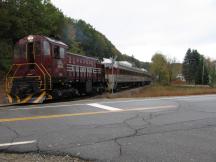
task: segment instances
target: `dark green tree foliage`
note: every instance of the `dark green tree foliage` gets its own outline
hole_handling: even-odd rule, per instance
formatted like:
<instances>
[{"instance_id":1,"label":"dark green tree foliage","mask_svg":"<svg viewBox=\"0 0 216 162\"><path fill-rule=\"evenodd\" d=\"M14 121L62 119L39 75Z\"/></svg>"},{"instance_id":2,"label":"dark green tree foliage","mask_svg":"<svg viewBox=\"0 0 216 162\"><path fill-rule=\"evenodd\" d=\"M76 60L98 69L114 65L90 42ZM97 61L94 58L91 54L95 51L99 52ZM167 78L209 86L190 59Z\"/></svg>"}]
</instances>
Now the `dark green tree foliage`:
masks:
<instances>
[{"instance_id":1,"label":"dark green tree foliage","mask_svg":"<svg viewBox=\"0 0 216 162\"><path fill-rule=\"evenodd\" d=\"M206 60L208 66L209 76L209 84L211 87L215 87L216 85L216 61L212 61L209 59Z\"/></svg>"},{"instance_id":2,"label":"dark green tree foliage","mask_svg":"<svg viewBox=\"0 0 216 162\"><path fill-rule=\"evenodd\" d=\"M205 59L204 56L200 55L197 50L193 50L189 49L188 50L186 53L183 63L182 72L187 82L191 84L208 84L209 80L209 76L207 67L205 63Z\"/></svg>"},{"instance_id":3,"label":"dark green tree foliage","mask_svg":"<svg viewBox=\"0 0 216 162\"><path fill-rule=\"evenodd\" d=\"M48 1L36 0L6 0L3 2L1 2L1 9L0 7L1 15L0 19L2 24L0 27L1 31L0 35L2 39L3 38L12 39L13 42L15 42L22 37L27 35L30 34L43 34L48 36L55 35L60 36L62 27L63 27L64 23L64 15L55 7Z\"/></svg>"},{"instance_id":4,"label":"dark green tree foliage","mask_svg":"<svg viewBox=\"0 0 216 162\"><path fill-rule=\"evenodd\" d=\"M11 60L12 52L12 48L13 40L8 36L13 34L14 33L10 33L10 28L12 28L12 25L9 20L10 11L5 9L6 8L6 4L1 1L0 2L0 71L1 71L5 72L9 67L10 62ZM13 19L12 17L11 19ZM1 75L0 77L2 77Z\"/></svg>"},{"instance_id":5,"label":"dark green tree foliage","mask_svg":"<svg viewBox=\"0 0 216 162\"><path fill-rule=\"evenodd\" d=\"M80 46L87 56L93 56L98 57L101 59L105 57L106 58L117 56L119 57L121 54L115 47L104 35L97 31L89 24L82 20L79 20L74 23L76 31L75 40L78 42L80 42Z\"/></svg>"}]
</instances>

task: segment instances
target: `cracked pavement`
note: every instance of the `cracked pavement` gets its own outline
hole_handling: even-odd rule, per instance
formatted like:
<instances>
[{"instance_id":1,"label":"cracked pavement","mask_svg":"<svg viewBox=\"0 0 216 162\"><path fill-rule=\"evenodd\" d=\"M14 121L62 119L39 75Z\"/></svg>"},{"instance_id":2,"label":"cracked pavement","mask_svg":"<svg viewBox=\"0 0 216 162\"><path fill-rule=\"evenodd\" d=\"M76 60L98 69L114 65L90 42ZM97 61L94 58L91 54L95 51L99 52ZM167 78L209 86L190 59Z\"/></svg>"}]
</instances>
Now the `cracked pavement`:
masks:
<instances>
[{"instance_id":1,"label":"cracked pavement","mask_svg":"<svg viewBox=\"0 0 216 162\"><path fill-rule=\"evenodd\" d=\"M20 106L4 107L0 109L0 151L12 153L38 153L58 155L69 155L93 161L162 161L170 162L177 161L195 161L216 162L216 95L205 95L203 96L173 97L165 98L139 99L96 100L60 103L55 103L40 105ZM120 109L123 111L111 111L89 106L88 103L95 103ZM1 147L1 144L30 140L36 140L36 143L6 146ZM15 120L6 122L1 119L13 119ZM173 105L172 109L168 105ZM54 116L52 115L63 115L63 116ZM38 117L45 116L42 118Z\"/></svg>"}]
</instances>

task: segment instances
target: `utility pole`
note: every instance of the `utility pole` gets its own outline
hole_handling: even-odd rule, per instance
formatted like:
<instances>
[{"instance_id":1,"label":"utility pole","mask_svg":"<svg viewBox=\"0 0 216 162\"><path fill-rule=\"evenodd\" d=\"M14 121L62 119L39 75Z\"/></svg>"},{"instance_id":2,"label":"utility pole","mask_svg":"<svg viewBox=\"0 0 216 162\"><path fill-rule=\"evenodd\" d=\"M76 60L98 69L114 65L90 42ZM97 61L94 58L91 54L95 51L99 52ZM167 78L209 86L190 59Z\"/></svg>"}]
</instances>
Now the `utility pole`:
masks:
<instances>
[{"instance_id":1,"label":"utility pole","mask_svg":"<svg viewBox=\"0 0 216 162\"><path fill-rule=\"evenodd\" d=\"M203 57L203 61L202 74L202 84L203 86L204 78L204 59Z\"/></svg>"},{"instance_id":2,"label":"utility pole","mask_svg":"<svg viewBox=\"0 0 216 162\"><path fill-rule=\"evenodd\" d=\"M113 92L115 84L114 81L115 83L114 78L114 65L117 58L117 57L116 55L113 59L113 57L111 58L112 64L112 95L113 93Z\"/></svg>"},{"instance_id":3,"label":"utility pole","mask_svg":"<svg viewBox=\"0 0 216 162\"><path fill-rule=\"evenodd\" d=\"M213 82L213 86L215 86L216 76L216 62L214 62L214 66L215 64L214 68L214 72L213 79L214 77Z\"/></svg>"}]
</instances>

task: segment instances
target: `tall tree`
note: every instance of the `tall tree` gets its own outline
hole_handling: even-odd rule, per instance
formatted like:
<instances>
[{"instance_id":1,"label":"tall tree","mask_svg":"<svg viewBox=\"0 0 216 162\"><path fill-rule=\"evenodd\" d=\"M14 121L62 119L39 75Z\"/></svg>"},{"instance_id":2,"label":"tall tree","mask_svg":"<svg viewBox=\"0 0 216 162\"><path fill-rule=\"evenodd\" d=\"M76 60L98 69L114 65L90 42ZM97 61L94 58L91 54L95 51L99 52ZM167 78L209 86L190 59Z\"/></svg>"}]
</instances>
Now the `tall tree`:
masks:
<instances>
[{"instance_id":1,"label":"tall tree","mask_svg":"<svg viewBox=\"0 0 216 162\"><path fill-rule=\"evenodd\" d=\"M158 82L162 84L169 84L169 77L168 66L167 66L168 64L166 58L163 54L157 53L152 57L151 62L152 60L152 62L150 66L150 70L152 74L153 74L157 81Z\"/></svg>"},{"instance_id":2,"label":"tall tree","mask_svg":"<svg viewBox=\"0 0 216 162\"><path fill-rule=\"evenodd\" d=\"M209 85L213 87L215 87L216 85L216 61L212 61L209 59L206 60L207 66L207 67L209 70L208 69L209 73Z\"/></svg>"},{"instance_id":3,"label":"tall tree","mask_svg":"<svg viewBox=\"0 0 216 162\"><path fill-rule=\"evenodd\" d=\"M172 80L176 79L176 77L180 72L180 68L181 68L177 62L176 64L176 58L167 58L167 62L168 72L169 76L168 74L169 78L169 82L170 84Z\"/></svg>"},{"instance_id":4,"label":"tall tree","mask_svg":"<svg viewBox=\"0 0 216 162\"><path fill-rule=\"evenodd\" d=\"M183 64L182 72L187 82L191 84L208 84L209 79L208 78L208 70L205 63L205 59L204 56L200 55L197 50L194 50L188 49L188 51L187 51L184 59Z\"/></svg>"},{"instance_id":5,"label":"tall tree","mask_svg":"<svg viewBox=\"0 0 216 162\"><path fill-rule=\"evenodd\" d=\"M182 72L185 78L188 83L192 83L194 79L193 76L192 68L192 64L191 64L193 60L191 54L192 56L191 52L192 53L190 48L189 48L186 53L186 54L184 58Z\"/></svg>"}]
</instances>

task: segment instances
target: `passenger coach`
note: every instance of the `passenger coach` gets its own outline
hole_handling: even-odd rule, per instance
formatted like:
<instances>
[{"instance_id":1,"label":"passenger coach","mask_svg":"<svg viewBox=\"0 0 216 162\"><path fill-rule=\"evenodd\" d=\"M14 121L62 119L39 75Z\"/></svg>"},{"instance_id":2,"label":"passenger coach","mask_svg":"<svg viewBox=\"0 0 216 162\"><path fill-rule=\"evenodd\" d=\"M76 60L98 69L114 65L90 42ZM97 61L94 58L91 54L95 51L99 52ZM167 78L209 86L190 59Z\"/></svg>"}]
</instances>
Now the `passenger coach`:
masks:
<instances>
[{"instance_id":1,"label":"passenger coach","mask_svg":"<svg viewBox=\"0 0 216 162\"><path fill-rule=\"evenodd\" d=\"M151 75L144 69L137 68L132 66L132 64L126 61L115 61L113 64L111 60L107 59L105 59L105 61L101 63L103 63L105 67L105 78L108 82L108 90L111 91L113 90L116 91L123 88L127 88L139 86L149 85L151 82Z\"/></svg>"}]
</instances>

